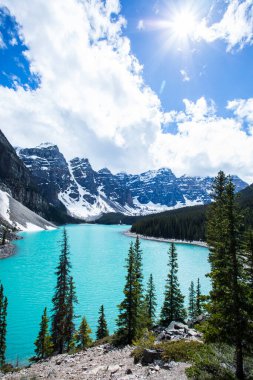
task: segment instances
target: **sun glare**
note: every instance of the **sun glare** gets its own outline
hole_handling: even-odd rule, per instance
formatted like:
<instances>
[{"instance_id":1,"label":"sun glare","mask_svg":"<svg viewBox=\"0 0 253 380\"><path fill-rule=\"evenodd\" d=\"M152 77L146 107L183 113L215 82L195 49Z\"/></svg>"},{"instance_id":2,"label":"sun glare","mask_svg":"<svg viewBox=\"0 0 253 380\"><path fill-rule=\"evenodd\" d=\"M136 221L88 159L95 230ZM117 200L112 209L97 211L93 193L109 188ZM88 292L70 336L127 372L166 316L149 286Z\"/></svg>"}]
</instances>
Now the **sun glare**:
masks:
<instances>
[{"instance_id":1,"label":"sun glare","mask_svg":"<svg viewBox=\"0 0 253 380\"><path fill-rule=\"evenodd\" d=\"M196 29L197 23L196 18L194 14L191 10L186 9L184 10L178 11L178 12L174 14L172 19L170 23L170 28L175 38L182 40L189 39L193 37Z\"/></svg>"}]
</instances>

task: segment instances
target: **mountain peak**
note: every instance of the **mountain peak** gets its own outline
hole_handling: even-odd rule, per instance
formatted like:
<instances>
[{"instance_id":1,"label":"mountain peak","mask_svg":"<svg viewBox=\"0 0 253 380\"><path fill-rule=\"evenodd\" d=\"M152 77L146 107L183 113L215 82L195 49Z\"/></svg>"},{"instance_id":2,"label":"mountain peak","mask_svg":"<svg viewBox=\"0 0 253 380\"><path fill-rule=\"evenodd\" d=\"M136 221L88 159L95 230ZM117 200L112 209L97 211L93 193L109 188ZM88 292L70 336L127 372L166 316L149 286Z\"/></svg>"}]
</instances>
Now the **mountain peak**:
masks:
<instances>
[{"instance_id":1,"label":"mountain peak","mask_svg":"<svg viewBox=\"0 0 253 380\"><path fill-rule=\"evenodd\" d=\"M37 146L36 147L36 148L40 148L41 149L53 147L53 148L57 147L58 149L57 145L50 142L45 142L43 143L42 143Z\"/></svg>"},{"instance_id":2,"label":"mountain peak","mask_svg":"<svg viewBox=\"0 0 253 380\"><path fill-rule=\"evenodd\" d=\"M101 174L112 174L110 170L107 168L103 168L99 170L98 173Z\"/></svg>"}]
</instances>

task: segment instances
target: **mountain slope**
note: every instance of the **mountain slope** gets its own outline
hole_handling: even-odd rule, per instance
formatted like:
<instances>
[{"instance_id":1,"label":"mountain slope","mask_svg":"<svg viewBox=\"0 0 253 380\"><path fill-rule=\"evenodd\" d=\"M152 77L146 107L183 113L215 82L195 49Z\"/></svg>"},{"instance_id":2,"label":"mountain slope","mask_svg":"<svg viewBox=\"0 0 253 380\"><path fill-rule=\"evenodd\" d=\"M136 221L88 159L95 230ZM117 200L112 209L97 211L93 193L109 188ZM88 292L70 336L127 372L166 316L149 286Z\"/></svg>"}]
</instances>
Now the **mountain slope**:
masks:
<instances>
[{"instance_id":1,"label":"mountain slope","mask_svg":"<svg viewBox=\"0 0 253 380\"><path fill-rule=\"evenodd\" d=\"M6 192L0 190L0 218L1 222L10 227L24 231L36 231L44 229L51 229L56 227L54 225L32 211L14 199Z\"/></svg>"},{"instance_id":2,"label":"mountain slope","mask_svg":"<svg viewBox=\"0 0 253 380\"><path fill-rule=\"evenodd\" d=\"M145 215L185 206L205 204L211 201L210 194L213 178L209 177L190 177L184 176L177 178L169 168L163 168L135 175L124 173L113 174L106 168L95 171L87 159L76 157L68 163L55 144L45 143L37 147L22 149L17 147L17 153L32 173L38 187L48 202L58 207L64 205L70 215L84 219L93 220L106 213L119 213L130 216L139 215ZM247 186L245 182L234 176L234 182L238 191Z\"/></svg>"},{"instance_id":3,"label":"mountain slope","mask_svg":"<svg viewBox=\"0 0 253 380\"><path fill-rule=\"evenodd\" d=\"M72 222L76 220L67 215L67 211L64 205L59 202L58 205L53 205L53 203L49 203L45 197L41 193L37 183L29 169L24 164L22 160L18 156L15 150L0 130L0 189L13 196L11 197L42 217L46 219L59 224L67 222Z\"/></svg>"}]
</instances>

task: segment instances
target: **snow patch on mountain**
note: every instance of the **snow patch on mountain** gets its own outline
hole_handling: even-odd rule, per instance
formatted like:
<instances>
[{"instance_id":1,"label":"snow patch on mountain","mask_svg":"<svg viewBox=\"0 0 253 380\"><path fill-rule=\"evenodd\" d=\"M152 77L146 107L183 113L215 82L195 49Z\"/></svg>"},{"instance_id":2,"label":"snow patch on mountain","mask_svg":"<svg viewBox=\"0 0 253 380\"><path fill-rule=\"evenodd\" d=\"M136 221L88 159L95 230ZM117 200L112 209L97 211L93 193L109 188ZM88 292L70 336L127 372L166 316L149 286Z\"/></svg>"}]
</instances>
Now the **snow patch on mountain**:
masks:
<instances>
[{"instance_id":1,"label":"snow patch on mountain","mask_svg":"<svg viewBox=\"0 0 253 380\"><path fill-rule=\"evenodd\" d=\"M7 192L0 190L0 218L11 227L15 228L22 231L36 231L47 230L56 228L56 226L49 222L32 211L11 197Z\"/></svg>"},{"instance_id":2,"label":"snow patch on mountain","mask_svg":"<svg viewBox=\"0 0 253 380\"><path fill-rule=\"evenodd\" d=\"M17 152L24 163L31 171L43 195L49 203L57 207L63 204L71 216L86 219L99 217L102 213L119 212L129 215L145 215L169 210L181 207L210 203L213 178L209 177L191 177L185 175L177 178L169 168L163 168L156 170L151 170L137 175L123 173L113 174L107 167L95 172L87 158L80 158L76 157L67 162L57 146L51 143L43 143L39 147L22 149L18 148ZM234 175L233 180L238 192L248 185L235 175Z\"/></svg>"}]
</instances>

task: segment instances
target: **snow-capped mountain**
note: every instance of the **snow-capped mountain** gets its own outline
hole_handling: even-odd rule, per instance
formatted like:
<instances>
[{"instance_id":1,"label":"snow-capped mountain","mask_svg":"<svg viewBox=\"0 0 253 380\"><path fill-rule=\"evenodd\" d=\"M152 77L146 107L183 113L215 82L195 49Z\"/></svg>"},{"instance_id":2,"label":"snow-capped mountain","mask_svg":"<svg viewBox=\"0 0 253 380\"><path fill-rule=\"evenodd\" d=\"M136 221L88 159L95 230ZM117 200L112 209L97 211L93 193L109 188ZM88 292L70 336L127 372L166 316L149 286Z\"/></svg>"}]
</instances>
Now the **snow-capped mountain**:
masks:
<instances>
[{"instance_id":1,"label":"snow-capped mountain","mask_svg":"<svg viewBox=\"0 0 253 380\"><path fill-rule=\"evenodd\" d=\"M210 196L213 177L194 177L184 176L177 178L169 168L163 168L135 175L123 173L113 174L106 168L95 172L87 158L74 158L68 163L55 144L45 143L35 148L16 149L19 156L23 161L27 168L31 171L42 194L52 205L57 206L63 204L67 209L70 215L84 219L97 217L103 213L112 212L121 212L128 215L146 214L163 211L173 208L208 203L212 200ZM248 185L238 177L233 176L237 191L241 190Z\"/></svg>"}]
</instances>

